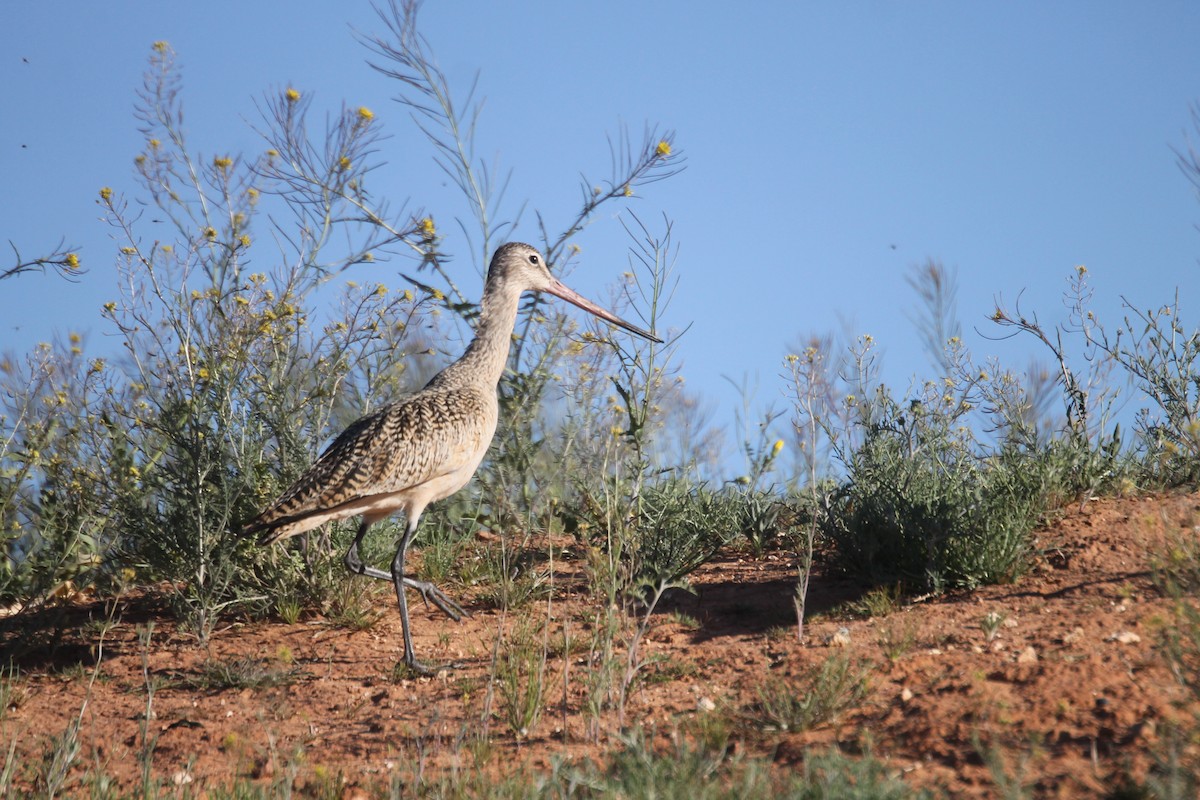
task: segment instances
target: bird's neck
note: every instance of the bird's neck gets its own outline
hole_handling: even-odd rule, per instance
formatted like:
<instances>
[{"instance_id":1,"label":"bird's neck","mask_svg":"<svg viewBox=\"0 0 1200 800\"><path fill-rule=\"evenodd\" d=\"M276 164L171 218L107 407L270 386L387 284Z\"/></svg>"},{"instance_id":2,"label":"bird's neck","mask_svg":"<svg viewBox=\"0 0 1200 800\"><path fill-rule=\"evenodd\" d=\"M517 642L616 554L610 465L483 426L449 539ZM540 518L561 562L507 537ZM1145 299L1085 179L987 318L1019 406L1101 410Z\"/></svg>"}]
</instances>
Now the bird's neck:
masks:
<instances>
[{"instance_id":1,"label":"bird's neck","mask_svg":"<svg viewBox=\"0 0 1200 800\"><path fill-rule=\"evenodd\" d=\"M444 388L459 388L470 385L476 385L494 390L502 375L508 358L520 300L520 290L503 283L493 285L489 283L485 288L479 321L475 330L475 336L462 356L433 379L429 385Z\"/></svg>"}]
</instances>

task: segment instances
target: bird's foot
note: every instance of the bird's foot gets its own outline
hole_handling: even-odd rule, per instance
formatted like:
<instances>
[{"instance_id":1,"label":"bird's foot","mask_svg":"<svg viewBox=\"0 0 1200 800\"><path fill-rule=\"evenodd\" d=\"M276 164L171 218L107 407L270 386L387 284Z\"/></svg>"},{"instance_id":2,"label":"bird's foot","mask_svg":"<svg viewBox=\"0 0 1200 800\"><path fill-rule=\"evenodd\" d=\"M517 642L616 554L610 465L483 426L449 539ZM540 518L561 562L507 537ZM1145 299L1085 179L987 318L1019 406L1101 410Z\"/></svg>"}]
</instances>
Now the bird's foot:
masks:
<instances>
[{"instance_id":1,"label":"bird's foot","mask_svg":"<svg viewBox=\"0 0 1200 800\"><path fill-rule=\"evenodd\" d=\"M454 621L459 621L463 616L472 616L458 604L447 596L431 582L421 581L406 577L404 577L404 585L418 591L427 605L431 602Z\"/></svg>"},{"instance_id":2,"label":"bird's foot","mask_svg":"<svg viewBox=\"0 0 1200 800\"><path fill-rule=\"evenodd\" d=\"M452 663L436 665L427 664L410 657L406 654L405 658L396 664L393 668L392 676L394 680L399 680L417 677L425 677L434 676L443 671L453 669L458 665Z\"/></svg>"}]
</instances>

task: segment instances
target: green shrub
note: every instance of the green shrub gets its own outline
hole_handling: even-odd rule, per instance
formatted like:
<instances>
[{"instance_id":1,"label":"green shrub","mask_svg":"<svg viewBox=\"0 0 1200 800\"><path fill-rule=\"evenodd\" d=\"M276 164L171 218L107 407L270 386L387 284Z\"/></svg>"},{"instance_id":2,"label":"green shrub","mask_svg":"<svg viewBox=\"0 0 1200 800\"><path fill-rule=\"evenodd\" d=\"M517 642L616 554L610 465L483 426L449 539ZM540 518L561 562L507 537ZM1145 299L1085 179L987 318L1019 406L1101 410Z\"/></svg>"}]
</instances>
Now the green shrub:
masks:
<instances>
[{"instance_id":1,"label":"green shrub","mask_svg":"<svg viewBox=\"0 0 1200 800\"><path fill-rule=\"evenodd\" d=\"M670 478L644 487L641 497L641 512L636 525L637 550L633 555L636 577L653 585L673 582L683 578L700 566L739 533L740 497L711 490L681 478Z\"/></svg>"},{"instance_id":2,"label":"green shrub","mask_svg":"<svg viewBox=\"0 0 1200 800\"><path fill-rule=\"evenodd\" d=\"M937 591L1013 580L1027 568L1031 551L1030 532L1043 511L1043 480L1036 460L1016 449L1007 449L989 458L982 457L970 429L958 423L957 415L933 391L903 410L882 386L863 414L869 420L862 445L852 453L847 464L848 478L834 494L829 513L823 517L823 532L833 544L840 567L879 584L901 583L911 588Z\"/></svg>"}]
</instances>

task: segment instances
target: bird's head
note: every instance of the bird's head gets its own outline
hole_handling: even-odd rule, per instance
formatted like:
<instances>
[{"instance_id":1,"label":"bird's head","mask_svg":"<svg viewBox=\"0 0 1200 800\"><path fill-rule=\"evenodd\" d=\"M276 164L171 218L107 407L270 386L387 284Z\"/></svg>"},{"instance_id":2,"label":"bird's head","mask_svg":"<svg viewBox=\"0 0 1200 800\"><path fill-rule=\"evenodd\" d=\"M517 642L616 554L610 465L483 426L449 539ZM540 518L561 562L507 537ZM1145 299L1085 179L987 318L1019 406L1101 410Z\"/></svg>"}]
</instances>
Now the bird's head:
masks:
<instances>
[{"instance_id":1,"label":"bird's head","mask_svg":"<svg viewBox=\"0 0 1200 800\"><path fill-rule=\"evenodd\" d=\"M557 296L598 317L649 340L659 343L663 342L658 337L620 318L576 293L552 275L543 255L533 246L518 242L510 242L499 247L493 256L486 281L491 284L495 281L515 284L523 291L545 292Z\"/></svg>"}]
</instances>

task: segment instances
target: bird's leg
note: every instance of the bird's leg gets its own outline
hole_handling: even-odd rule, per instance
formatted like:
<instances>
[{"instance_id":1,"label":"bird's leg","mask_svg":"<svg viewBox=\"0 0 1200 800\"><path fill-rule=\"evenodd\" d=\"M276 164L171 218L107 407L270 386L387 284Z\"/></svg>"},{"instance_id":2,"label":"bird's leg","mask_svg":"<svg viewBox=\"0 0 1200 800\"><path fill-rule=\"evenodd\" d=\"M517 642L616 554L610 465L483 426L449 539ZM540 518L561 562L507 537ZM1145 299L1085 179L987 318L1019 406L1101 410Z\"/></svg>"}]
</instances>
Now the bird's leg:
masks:
<instances>
[{"instance_id":1,"label":"bird's leg","mask_svg":"<svg viewBox=\"0 0 1200 800\"><path fill-rule=\"evenodd\" d=\"M459 621L464 616L471 616L462 607L443 593L432 583L402 576L403 584L420 592L426 604L431 602L454 621ZM345 566L351 573L378 579L393 581L393 575L380 569L364 564L359 553L359 546L370 524L363 522L344 557Z\"/></svg>"},{"instance_id":2,"label":"bird's leg","mask_svg":"<svg viewBox=\"0 0 1200 800\"><path fill-rule=\"evenodd\" d=\"M392 577L389 573L365 564L360 557L358 549L371 523L363 521L360 525L355 537L344 557L344 564L350 572L359 575L391 581Z\"/></svg>"},{"instance_id":3,"label":"bird's leg","mask_svg":"<svg viewBox=\"0 0 1200 800\"><path fill-rule=\"evenodd\" d=\"M401 618L404 649L404 663L413 671L422 674L430 674L432 671L430 667L416 660L411 633L406 597L403 570L407 547L416 527L417 515L412 513L406 523L405 529L391 565L391 577L396 591Z\"/></svg>"}]
</instances>

